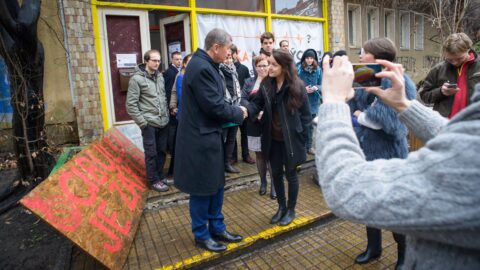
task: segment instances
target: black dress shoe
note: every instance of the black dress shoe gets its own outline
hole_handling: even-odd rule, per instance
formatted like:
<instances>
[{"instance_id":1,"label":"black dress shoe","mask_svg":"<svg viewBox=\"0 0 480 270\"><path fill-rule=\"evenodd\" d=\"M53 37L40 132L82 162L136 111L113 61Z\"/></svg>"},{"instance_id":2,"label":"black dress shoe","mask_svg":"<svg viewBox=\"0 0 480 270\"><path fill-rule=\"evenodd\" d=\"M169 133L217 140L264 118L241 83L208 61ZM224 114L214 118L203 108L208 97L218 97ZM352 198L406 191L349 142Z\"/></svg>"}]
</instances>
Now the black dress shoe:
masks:
<instances>
[{"instance_id":1,"label":"black dress shoe","mask_svg":"<svg viewBox=\"0 0 480 270\"><path fill-rule=\"evenodd\" d=\"M286 226L290 224L295 218L295 210L293 209L288 208L284 216L283 216L279 222L279 225L282 226Z\"/></svg>"},{"instance_id":2,"label":"black dress shoe","mask_svg":"<svg viewBox=\"0 0 480 270\"><path fill-rule=\"evenodd\" d=\"M230 164L225 164L225 171L229 173L239 173L241 172Z\"/></svg>"},{"instance_id":3,"label":"black dress shoe","mask_svg":"<svg viewBox=\"0 0 480 270\"><path fill-rule=\"evenodd\" d=\"M243 237L237 234L232 234L225 230L225 231L219 234L212 234L212 238L216 240L217 241L219 241L231 243L241 242L243 239Z\"/></svg>"},{"instance_id":4,"label":"black dress shoe","mask_svg":"<svg viewBox=\"0 0 480 270\"><path fill-rule=\"evenodd\" d=\"M222 252L226 250L227 250L227 248L224 244L216 242L216 241L210 238L206 240L199 240L195 239L195 242L196 246L201 247L199 248L205 249L209 251L216 252Z\"/></svg>"},{"instance_id":5,"label":"black dress shoe","mask_svg":"<svg viewBox=\"0 0 480 270\"><path fill-rule=\"evenodd\" d=\"M372 260L377 258L381 256L381 251L375 251L372 249L367 249L367 250L356 257L355 262L359 264L365 264Z\"/></svg>"},{"instance_id":6,"label":"black dress shoe","mask_svg":"<svg viewBox=\"0 0 480 270\"><path fill-rule=\"evenodd\" d=\"M284 215L286 211L286 208L282 207L279 207L279 208L276 213L271 219L271 224L275 224L279 222L282 218Z\"/></svg>"}]
</instances>

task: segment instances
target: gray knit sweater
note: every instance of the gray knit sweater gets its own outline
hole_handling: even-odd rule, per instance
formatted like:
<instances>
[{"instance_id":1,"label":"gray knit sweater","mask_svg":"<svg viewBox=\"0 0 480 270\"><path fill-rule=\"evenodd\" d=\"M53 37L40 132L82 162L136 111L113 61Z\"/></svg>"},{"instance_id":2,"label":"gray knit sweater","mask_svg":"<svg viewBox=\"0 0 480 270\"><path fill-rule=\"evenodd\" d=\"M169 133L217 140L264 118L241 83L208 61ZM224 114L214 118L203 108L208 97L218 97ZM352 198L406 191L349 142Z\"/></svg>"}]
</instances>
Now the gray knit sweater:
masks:
<instances>
[{"instance_id":1,"label":"gray knit sweater","mask_svg":"<svg viewBox=\"0 0 480 270\"><path fill-rule=\"evenodd\" d=\"M480 269L480 102L473 103L449 122L438 114L414 101L413 105L399 115L401 119L417 137L426 142L426 146L415 152L410 153L407 159L378 160L366 162L352 127L349 107L345 104L325 104L321 106L318 115L316 164L323 193L328 205L337 216L356 222L405 234L407 238L406 269Z\"/></svg>"}]
</instances>

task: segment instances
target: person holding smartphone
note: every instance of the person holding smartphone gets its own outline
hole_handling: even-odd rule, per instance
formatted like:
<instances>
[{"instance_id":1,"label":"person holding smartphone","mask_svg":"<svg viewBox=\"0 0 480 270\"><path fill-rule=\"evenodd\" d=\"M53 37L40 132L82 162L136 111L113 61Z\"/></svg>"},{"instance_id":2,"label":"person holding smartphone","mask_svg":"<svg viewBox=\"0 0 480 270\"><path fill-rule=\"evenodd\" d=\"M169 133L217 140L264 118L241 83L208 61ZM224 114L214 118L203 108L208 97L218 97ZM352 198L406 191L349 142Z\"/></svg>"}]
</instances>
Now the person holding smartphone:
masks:
<instances>
[{"instance_id":1,"label":"person holding smartphone","mask_svg":"<svg viewBox=\"0 0 480 270\"><path fill-rule=\"evenodd\" d=\"M471 49L472 45L471 39L464 33L453 33L445 41L443 45L443 55L445 60L434 67L430 70L419 92L420 97L426 104L433 104L433 109L439 112L442 116L451 118L470 104L471 97L474 91L474 86L480 82L480 58L475 51Z\"/></svg>"},{"instance_id":2,"label":"person holding smartphone","mask_svg":"<svg viewBox=\"0 0 480 270\"><path fill-rule=\"evenodd\" d=\"M385 104L374 95L367 92L365 88L356 88L354 97L349 103L350 108L358 122L358 126L354 128L361 147L368 161L380 159L406 158L408 154L408 150L407 137L408 131L406 127L400 120L396 112ZM364 43L362 51L360 55L360 62L364 64L373 63L378 59L393 61L396 57L397 50L393 42L387 38L374 38ZM368 243L366 249L362 254L358 255L355 261L360 264L366 263L380 256L382 252L381 239L381 232L378 228L366 227ZM398 245L398 258L395 269L401 269L404 260L405 248L405 238L402 234L393 233L394 238ZM416 87L412 80L406 75L404 75L406 86L406 95L410 100L415 99L416 93ZM387 79L382 79L380 83L382 89L388 89L391 85L391 81Z\"/></svg>"}]
</instances>

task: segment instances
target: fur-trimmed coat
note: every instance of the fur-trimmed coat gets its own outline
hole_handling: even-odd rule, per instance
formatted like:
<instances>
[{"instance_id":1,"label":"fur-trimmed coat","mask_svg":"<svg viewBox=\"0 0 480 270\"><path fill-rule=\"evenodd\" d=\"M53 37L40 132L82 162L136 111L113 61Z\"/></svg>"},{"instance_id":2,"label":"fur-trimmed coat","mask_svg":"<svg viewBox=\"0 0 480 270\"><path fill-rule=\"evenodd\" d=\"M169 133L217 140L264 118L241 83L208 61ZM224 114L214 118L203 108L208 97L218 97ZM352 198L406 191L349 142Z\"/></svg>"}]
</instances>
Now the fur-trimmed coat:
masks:
<instances>
[{"instance_id":1,"label":"fur-trimmed coat","mask_svg":"<svg viewBox=\"0 0 480 270\"><path fill-rule=\"evenodd\" d=\"M363 111L366 115L368 119L381 125L383 129L375 130L361 125L354 128L361 147L368 161L377 159L406 158L408 154L408 145L407 138L408 132L407 128L400 120L396 112L373 95L367 92L363 89L357 89L354 97L349 103L352 113L358 110ZM416 87L412 80L405 74L406 92L407 98L411 100L416 98ZM382 79L381 88L386 89L391 86L390 80Z\"/></svg>"}]
</instances>

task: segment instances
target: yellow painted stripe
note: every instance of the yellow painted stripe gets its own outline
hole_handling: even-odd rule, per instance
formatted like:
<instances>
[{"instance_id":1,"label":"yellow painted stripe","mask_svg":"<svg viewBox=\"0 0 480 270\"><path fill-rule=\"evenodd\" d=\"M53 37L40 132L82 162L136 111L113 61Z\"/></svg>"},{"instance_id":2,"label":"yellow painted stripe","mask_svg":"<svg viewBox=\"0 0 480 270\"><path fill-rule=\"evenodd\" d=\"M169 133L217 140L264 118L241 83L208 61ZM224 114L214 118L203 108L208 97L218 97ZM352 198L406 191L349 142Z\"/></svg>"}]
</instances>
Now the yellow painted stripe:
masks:
<instances>
[{"instance_id":1,"label":"yellow painted stripe","mask_svg":"<svg viewBox=\"0 0 480 270\"><path fill-rule=\"evenodd\" d=\"M104 132L109 129L108 122L108 116L107 103L104 84L104 70L102 69L101 48L101 43L99 31L99 23L98 12L97 7L93 4L94 0L91 5L92 13L92 20L94 36L95 49L98 69L99 88L101 105L102 116Z\"/></svg>"},{"instance_id":2,"label":"yellow painted stripe","mask_svg":"<svg viewBox=\"0 0 480 270\"><path fill-rule=\"evenodd\" d=\"M331 212L329 212L319 216L312 216L300 217L296 219L290 224L287 226L274 226L270 228L255 235L244 238L242 242L238 243L231 243L227 245L227 251L221 253L217 253L206 251L200 254L175 263L171 265L164 266L160 268L155 268L158 270L169 270L189 268L204 262L210 261L216 258L220 257L237 250L248 247L257 241L263 239L265 240L273 238L278 235L304 226L331 214Z\"/></svg>"},{"instance_id":3,"label":"yellow painted stripe","mask_svg":"<svg viewBox=\"0 0 480 270\"><path fill-rule=\"evenodd\" d=\"M190 18L191 38L191 46L192 52L195 52L197 50L198 46L198 40L197 21L196 0L189 0L189 4L192 9L190 14Z\"/></svg>"},{"instance_id":4,"label":"yellow painted stripe","mask_svg":"<svg viewBox=\"0 0 480 270\"><path fill-rule=\"evenodd\" d=\"M272 32L272 18L271 5L270 0L264 0L264 7L267 14L266 21L266 31L268 32Z\"/></svg>"}]
</instances>

